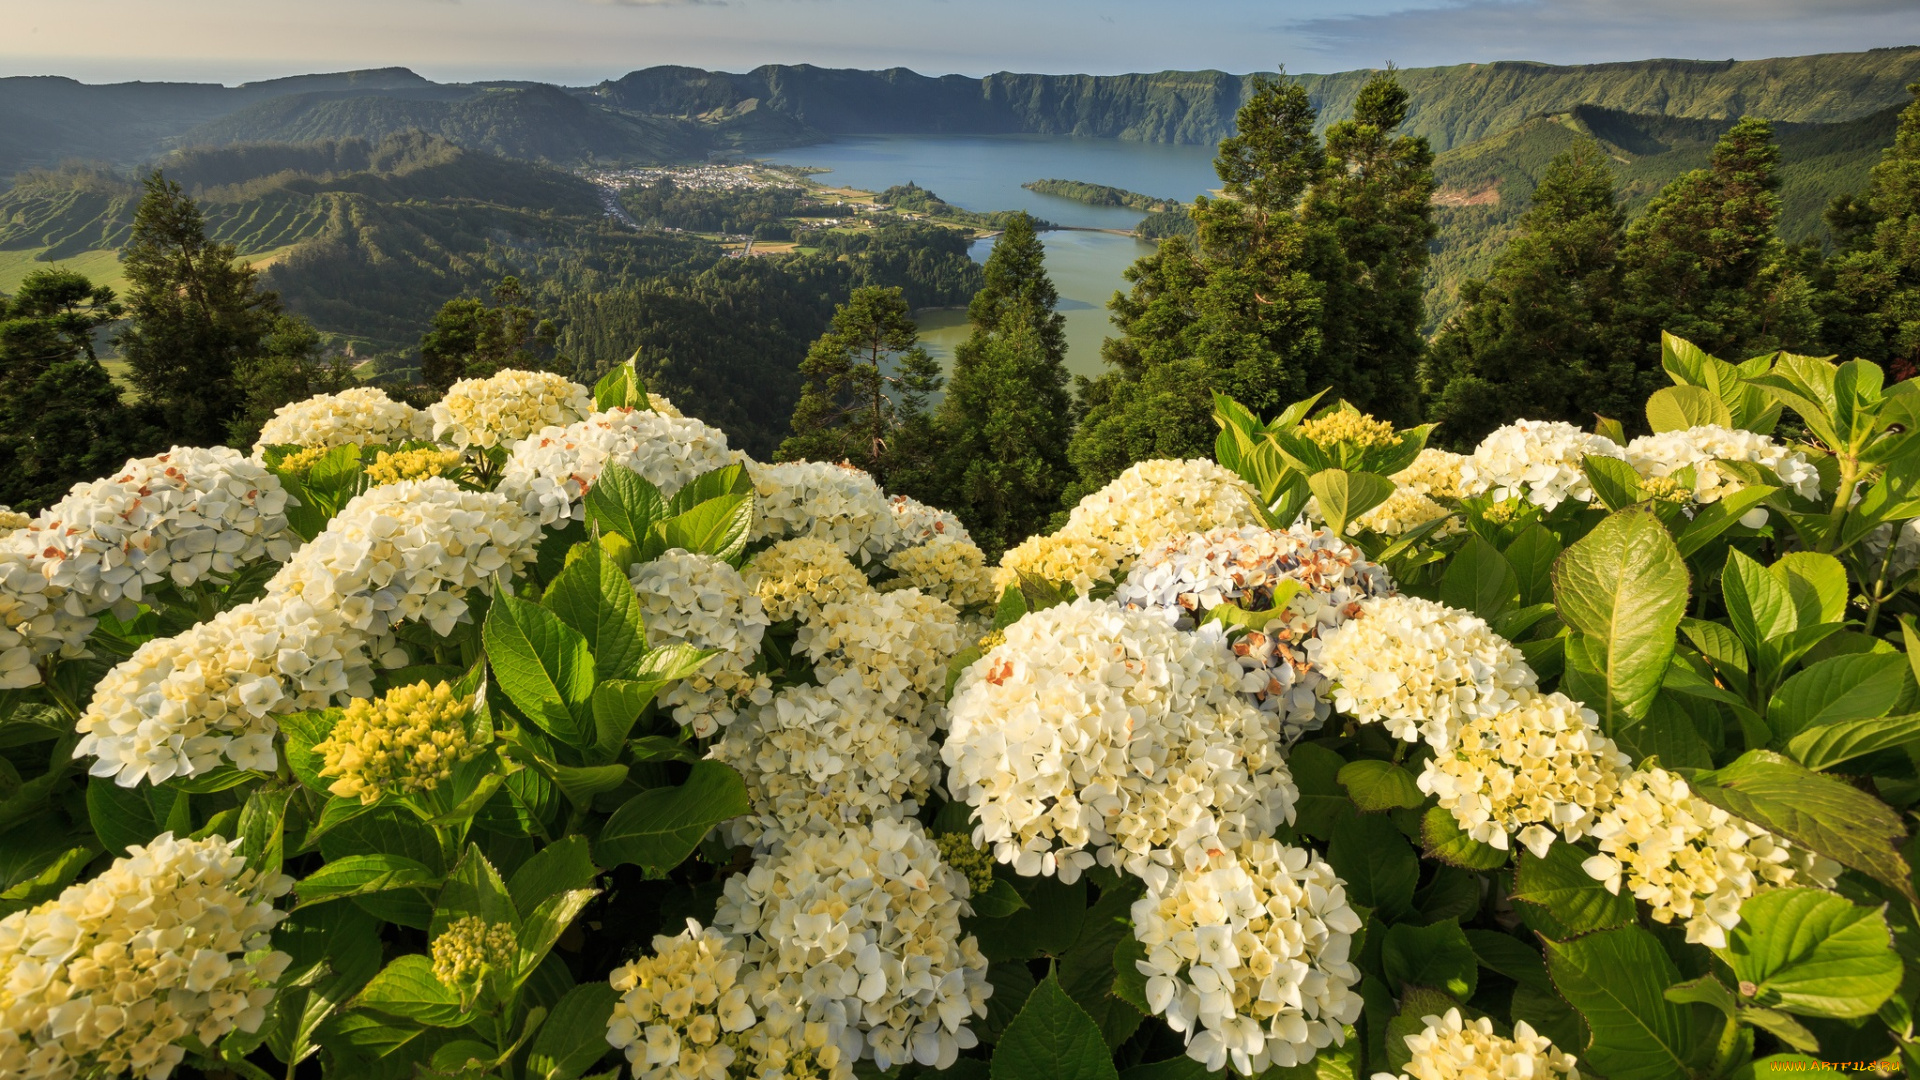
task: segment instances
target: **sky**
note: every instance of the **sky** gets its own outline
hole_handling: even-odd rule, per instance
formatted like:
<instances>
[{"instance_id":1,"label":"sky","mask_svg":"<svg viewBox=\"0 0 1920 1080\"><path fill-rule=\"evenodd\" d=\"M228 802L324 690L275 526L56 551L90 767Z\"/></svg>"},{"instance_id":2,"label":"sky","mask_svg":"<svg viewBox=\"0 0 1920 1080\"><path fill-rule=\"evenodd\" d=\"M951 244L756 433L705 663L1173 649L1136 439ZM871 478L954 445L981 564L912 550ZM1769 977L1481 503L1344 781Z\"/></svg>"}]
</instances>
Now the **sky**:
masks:
<instances>
[{"instance_id":1,"label":"sky","mask_svg":"<svg viewBox=\"0 0 1920 1080\"><path fill-rule=\"evenodd\" d=\"M739 71L770 62L866 68L903 66L928 74L1010 71L1098 74L1169 69L1285 70L1301 73L1522 59L1566 64L1650 58L1741 59L1920 44L1920 0L1072 0L56 0L0 0L0 75L63 74L91 82L156 79L230 83L316 71L403 65L440 82L519 78L585 86L654 64L675 64Z\"/></svg>"}]
</instances>

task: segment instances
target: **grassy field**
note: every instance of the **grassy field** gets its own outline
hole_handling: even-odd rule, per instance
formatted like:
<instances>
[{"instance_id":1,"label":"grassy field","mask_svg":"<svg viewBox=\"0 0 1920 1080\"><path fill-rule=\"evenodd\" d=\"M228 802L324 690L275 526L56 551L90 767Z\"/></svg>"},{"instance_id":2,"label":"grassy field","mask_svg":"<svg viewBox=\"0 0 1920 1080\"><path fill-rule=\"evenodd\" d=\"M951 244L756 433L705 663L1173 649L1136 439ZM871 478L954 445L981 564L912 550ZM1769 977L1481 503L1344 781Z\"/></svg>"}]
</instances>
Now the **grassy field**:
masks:
<instances>
[{"instance_id":1,"label":"grassy field","mask_svg":"<svg viewBox=\"0 0 1920 1080\"><path fill-rule=\"evenodd\" d=\"M48 249L46 248L0 251L0 292L14 292L28 274L36 270L58 268L75 271L85 275L96 284L107 284L120 293L125 291L125 280L116 250L93 250L80 252L70 257L47 262L39 257Z\"/></svg>"}]
</instances>

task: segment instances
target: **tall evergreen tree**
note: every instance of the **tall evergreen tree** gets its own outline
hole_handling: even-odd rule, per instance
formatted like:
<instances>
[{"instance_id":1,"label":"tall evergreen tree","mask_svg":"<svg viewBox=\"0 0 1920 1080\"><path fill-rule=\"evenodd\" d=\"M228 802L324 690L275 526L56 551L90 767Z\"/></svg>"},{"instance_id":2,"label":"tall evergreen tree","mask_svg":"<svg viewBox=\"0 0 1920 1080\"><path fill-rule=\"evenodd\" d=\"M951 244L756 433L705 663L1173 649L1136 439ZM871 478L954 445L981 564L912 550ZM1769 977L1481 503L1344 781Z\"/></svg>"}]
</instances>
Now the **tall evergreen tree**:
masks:
<instances>
[{"instance_id":1,"label":"tall evergreen tree","mask_svg":"<svg viewBox=\"0 0 1920 1080\"><path fill-rule=\"evenodd\" d=\"M125 313L110 287L96 286L76 272L48 269L29 273L13 298L0 297L0 502L18 508L39 508L61 497L72 484L107 474L129 457L149 452L156 437L122 398L121 391L95 357L94 335Z\"/></svg>"},{"instance_id":2,"label":"tall evergreen tree","mask_svg":"<svg viewBox=\"0 0 1920 1080\"><path fill-rule=\"evenodd\" d=\"M1103 345L1103 358L1113 370L1079 386L1080 423L1069 452L1079 478L1065 495L1070 500L1102 485L1133 461L1160 456L1205 456L1215 438L1210 391L1219 390L1266 414L1276 411L1310 385L1343 381L1350 364L1328 349L1326 282L1341 279L1343 255L1331 228L1304 220L1298 209L1303 195L1320 175L1326 158L1314 128L1316 113L1303 88L1287 81L1260 80L1238 115L1236 133L1222 142L1215 163L1224 197L1196 199L1192 212L1199 243L1175 236L1127 271L1130 292L1116 295L1108 306L1121 335Z\"/></svg>"},{"instance_id":3,"label":"tall evergreen tree","mask_svg":"<svg viewBox=\"0 0 1920 1080\"><path fill-rule=\"evenodd\" d=\"M1391 70L1371 77L1357 95L1353 116L1326 129L1326 166L1306 198L1304 218L1331 228L1344 257L1329 280L1328 355L1351 356L1350 367L1310 381L1329 384L1361 409L1407 421L1417 412L1417 368L1425 346L1418 329L1423 320L1424 275L1435 230L1430 207L1434 189L1432 150L1425 138L1394 133L1408 116L1409 96Z\"/></svg>"},{"instance_id":4,"label":"tall evergreen tree","mask_svg":"<svg viewBox=\"0 0 1920 1080\"><path fill-rule=\"evenodd\" d=\"M420 345L422 382L442 392L461 379L487 377L504 368L541 369L549 366L558 329L550 320L541 320L526 302L527 292L516 276L505 276L492 290L492 306L477 298L465 297L447 301L435 316Z\"/></svg>"},{"instance_id":5,"label":"tall evergreen tree","mask_svg":"<svg viewBox=\"0 0 1920 1080\"><path fill-rule=\"evenodd\" d=\"M1065 358L1064 318L1053 310L1059 296L1045 270L1044 251L1030 219L1023 213L1010 220L984 266L986 284L968 307L974 330L956 352L952 377L935 422L942 475L935 501L959 513L989 558L1046 526L1071 475L1067 452L1072 423Z\"/></svg>"},{"instance_id":6,"label":"tall evergreen tree","mask_svg":"<svg viewBox=\"0 0 1920 1080\"><path fill-rule=\"evenodd\" d=\"M1822 297L1822 341L1824 349L1848 357L1863 357L1889 366L1897 377L1920 375L1920 82L1909 87L1916 100L1903 111L1893 145L1887 148L1873 171L1866 198L1838 201L1827 217L1840 249L1829 265L1830 290Z\"/></svg>"},{"instance_id":7,"label":"tall evergreen tree","mask_svg":"<svg viewBox=\"0 0 1920 1080\"><path fill-rule=\"evenodd\" d=\"M930 469L924 458L929 449L926 401L942 384L938 364L918 343L918 331L900 288L868 287L854 290L847 302L838 306L828 331L813 345L800 368L805 381L791 420L791 435L779 446L778 460L846 461L867 470L883 485L893 484L895 473L906 479L906 486L923 491Z\"/></svg>"},{"instance_id":8,"label":"tall evergreen tree","mask_svg":"<svg viewBox=\"0 0 1920 1080\"><path fill-rule=\"evenodd\" d=\"M199 206L157 170L147 178L128 242L121 256L129 284L128 307L131 323L118 340L134 386L163 422L167 438L178 444L213 445L227 440L229 421L242 409L244 395L235 370L247 358L256 355L281 306L276 293L259 288L254 267L237 261L234 246L209 240Z\"/></svg>"},{"instance_id":9,"label":"tall evergreen tree","mask_svg":"<svg viewBox=\"0 0 1920 1080\"><path fill-rule=\"evenodd\" d=\"M1622 249L1623 295L1619 325L1626 337L1624 354L1633 360L1643 382L1658 378L1660 333L1665 329L1720 357L1739 359L1782 348L1804 348L1811 344L1816 324L1809 282L1789 265L1777 236L1779 152L1769 122L1751 117L1740 120L1718 140L1708 168L1690 172L1672 181L1629 229Z\"/></svg>"},{"instance_id":10,"label":"tall evergreen tree","mask_svg":"<svg viewBox=\"0 0 1920 1080\"><path fill-rule=\"evenodd\" d=\"M1463 308L1442 328L1423 365L1423 380L1430 399L1429 418L1442 424L1436 436L1450 445L1474 445L1491 429L1521 417L1590 424L1594 415L1633 416L1650 388L1637 385L1632 360L1618 355L1612 323L1619 287L1619 256L1626 215L1616 203L1613 178L1604 149L1590 139L1553 159L1486 281L1468 281L1461 290Z\"/></svg>"}]
</instances>

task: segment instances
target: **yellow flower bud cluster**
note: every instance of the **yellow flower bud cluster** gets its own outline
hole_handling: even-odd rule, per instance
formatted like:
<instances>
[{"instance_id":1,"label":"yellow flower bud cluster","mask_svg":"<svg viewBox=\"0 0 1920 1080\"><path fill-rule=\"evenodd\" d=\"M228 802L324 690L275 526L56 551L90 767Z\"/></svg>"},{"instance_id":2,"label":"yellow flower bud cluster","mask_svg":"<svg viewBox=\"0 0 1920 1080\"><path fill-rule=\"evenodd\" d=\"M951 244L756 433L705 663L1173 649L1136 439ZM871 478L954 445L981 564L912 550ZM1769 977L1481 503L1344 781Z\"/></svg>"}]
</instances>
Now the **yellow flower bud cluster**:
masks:
<instances>
[{"instance_id":1,"label":"yellow flower bud cluster","mask_svg":"<svg viewBox=\"0 0 1920 1080\"><path fill-rule=\"evenodd\" d=\"M939 537L921 545L908 548L888 556L887 566L901 575L883 585L887 589L914 587L948 602L958 609L993 603L999 594L995 587L993 574L986 567L983 552L969 540Z\"/></svg>"},{"instance_id":2,"label":"yellow flower bud cluster","mask_svg":"<svg viewBox=\"0 0 1920 1080\"><path fill-rule=\"evenodd\" d=\"M998 567L993 570L992 584L997 593L1018 585L1021 572L1049 582L1070 585L1083 596L1097 584L1114 582L1122 562L1127 561L1124 552L1114 544L1063 530L1059 533L1033 536L1005 552Z\"/></svg>"},{"instance_id":3,"label":"yellow flower bud cluster","mask_svg":"<svg viewBox=\"0 0 1920 1080\"><path fill-rule=\"evenodd\" d=\"M1344 444L1360 450L1390 446L1398 443L1398 437L1392 424L1348 408L1341 408L1317 418L1303 421L1296 428L1297 435L1323 447Z\"/></svg>"},{"instance_id":4,"label":"yellow flower bud cluster","mask_svg":"<svg viewBox=\"0 0 1920 1080\"><path fill-rule=\"evenodd\" d=\"M317 463L331 452L332 448L324 446L310 446L299 450L281 459L278 470L297 477L304 477Z\"/></svg>"},{"instance_id":5,"label":"yellow flower bud cluster","mask_svg":"<svg viewBox=\"0 0 1920 1080\"><path fill-rule=\"evenodd\" d=\"M465 990L476 988L488 972L509 972L516 966L519 955L519 944L512 925L492 922L476 915L463 917L450 923L433 941L431 947L432 972L436 980L450 989Z\"/></svg>"},{"instance_id":6,"label":"yellow flower bud cluster","mask_svg":"<svg viewBox=\"0 0 1920 1080\"><path fill-rule=\"evenodd\" d=\"M319 775L339 778L328 788L334 795L346 798L358 797L363 804L371 804L388 794L411 794L430 791L450 777L455 766L478 751L469 741L465 725L472 703L468 698L456 698L445 681L433 686L423 682L394 689L378 700L354 699L326 738L313 747L325 759Z\"/></svg>"},{"instance_id":7,"label":"yellow flower bud cluster","mask_svg":"<svg viewBox=\"0 0 1920 1080\"><path fill-rule=\"evenodd\" d=\"M1491 1020L1484 1017L1470 1022L1463 1020L1459 1009L1453 1007L1443 1016L1424 1016L1422 1032L1403 1037L1413 1056L1401 1074L1375 1073L1373 1080L1551 1080L1581 1080L1576 1058L1558 1049L1523 1020L1515 1023L1512 1039L1495 1034Z\"/></svg>"},{"instance_id":8,"label":"yellow flower bud cluster","mask_svg":"<svg viewBox=\"0 0 1920 1080\"><path fill-rule=\"evenodd\" d=\"M980 896L992 887L994 879L992 872L995 860L990 850L975 846L967 833L943 833L935 837L943 862L963 876L968 882L971 896Z\"/></svg>"},{"instance_id":9,"label":"yellow flower bud cluster","mask_svg":"<svg viewBox=\"0 0 1920 1080\"><path fill-rule=\"evenodd\" d=\"M366 474L373 485L377 486L433 477L457 477L463 470L463 456L458 450L438 450L430 447L397 452L379 451L375 462L367 466Z\"/></svg>"},{"instance_id":10,"label":"yellow flower bud cluster","mask_svg":"<svg viewBox=\"0 0 1920 1080\"><path fill-rule=\"evenodd\" d=\"M201 840L176 839L170 832L133 848L97 878L67 887L58 897L0 920L0 1076L24 1078L112 1077L130 1072L143 1080L164 1080L185 1057L179 1041L192 1037L209 1046L233 1030L258 1031L274 994L273 986L292 958L271 950L271 929L285 916L272 907L271 898L288 892L292 879L249 871L231 843L217 836Z\"/></svg>"}]
</instances>

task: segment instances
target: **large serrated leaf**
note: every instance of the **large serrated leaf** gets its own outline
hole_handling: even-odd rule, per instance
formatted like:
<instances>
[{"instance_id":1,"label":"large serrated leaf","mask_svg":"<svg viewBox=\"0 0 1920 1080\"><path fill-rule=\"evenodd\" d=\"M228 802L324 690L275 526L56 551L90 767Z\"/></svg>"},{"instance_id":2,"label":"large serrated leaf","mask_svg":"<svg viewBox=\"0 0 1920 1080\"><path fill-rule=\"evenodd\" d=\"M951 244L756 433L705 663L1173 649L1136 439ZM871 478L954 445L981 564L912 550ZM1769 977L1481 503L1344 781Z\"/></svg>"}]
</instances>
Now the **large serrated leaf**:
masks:
<instances>
[{"instance_id":1,"label":"large serrated leaf","mask_svg":"<svg viewBox=\"0 0 1920 1080\"><path fill-rule=\"evenodd\" d=\"M594 659L584 636L549 610L503 594L494 598L483 628L483 641L500 690L543 731L571 744L585 744L592 729L590 704L594 681Z\"/></svg>"},{"instance_id":2,"label":"large serrated leaf","mask_svg":"<svg viewBox=\"0 0 1920 1080\"><path fill-rule=\"evenodd\" d=\"M646 652L645 632L638 600L627 577L597 545L582 545L579 557L573 559L548 587L540 604L558 616L561 621L581 634L592 653L594 676L599 680L629 677Z\"/></svg>"},{"instance_id":3,"label":"large serrated leaf","mask_svg":"<svg viewBox=\"0 0 1920 1080\"><path fill-rule=\"evenodd\" d=\"M1642 717L1658 691L1674 650L1678 625L1686 610L1690 581L1686 565L1661 521L1647 508L1636 507L1613 514L1558 558L1553 573L1556 606L1562 621L1594 642L1588 655L1596 659L1608 691L1606 699L1587 703L1602 714L1602 727L1610 731L1628 719Z\"/></svg>"},{"instance_id":4,"label":"large serrated leaf","mask_svg":"<svg viewBox=\"0 0 1920 1080\"><path fill-rule=\"evenodd\" d=\"M1714 950L1740 980L1740 994L1757 1005L1803 1015L1846 1019L1872 1015L1899 988L1904 970L1884 915L1876 909L1859 906L1833 893L1809 888L1765 890L1742 903L1740 923L1728 933L1727 947Z\"/></svg>"},{"instance_id":5,"label":"large serrated leaf","mask_svg":"<svg viewBox=\"0 0 1920 1080\"><path fill-rule=\"evenodd\" d=\"M1554 843L1542 859L1523 852L1518 856L1512 899L1542 908L1551 918L1553 932L1548 937L1566 937L1629 924L1636 918L1632 895L1611 893L1583 869L1584 851L1566 844Z\"/></svg>"},{"instance_id":6,"label":"large serrated leaf","mask_svg":"<svg viewBox=\"0 0 1920 1080\"><path fill-rule=\"evenodd\" d=\"M629 862L662 874L689 856L707 831L715 825L752 811L743 782L737 772L723 763L703 760L694 764L686 781L677 787L648 789L634 796L610 816L593 848L597 863L609 867Z\"/></svg>"},{"instance_id":7,"label":"large serrated leaf","mask_svg":"<svg viewBox=\"0 0 1920 1080\"><path fill-rule=\"evenodd\" d=\"M1713 1052L1713 1035L1698 1023L1692 1008L1666 1000L1665 989L1679 981L1679 973L1653 934L1632 926L1589 934L1566 942L1546 942L1549 972L1559 993L1580 1012L1591 1030L1591 1042L1580 1055L1583 1066L1589 1064L1611 1080L1673 1080L1691 1075Z\"/></svg>"},{"instance_id":8,"label":"large serrated leaf","mask_svg":"<svg viewBox=\"0 0 1920 1080\"><path fill-rule=\"evenodd\" d=\"M1097 1024L1062 988L1051 972L1034 990L1019 1013L1003 1033L991 1061L991 1080L1119 1080L1110 1052Z\"/></svg>"}]
</instances>

